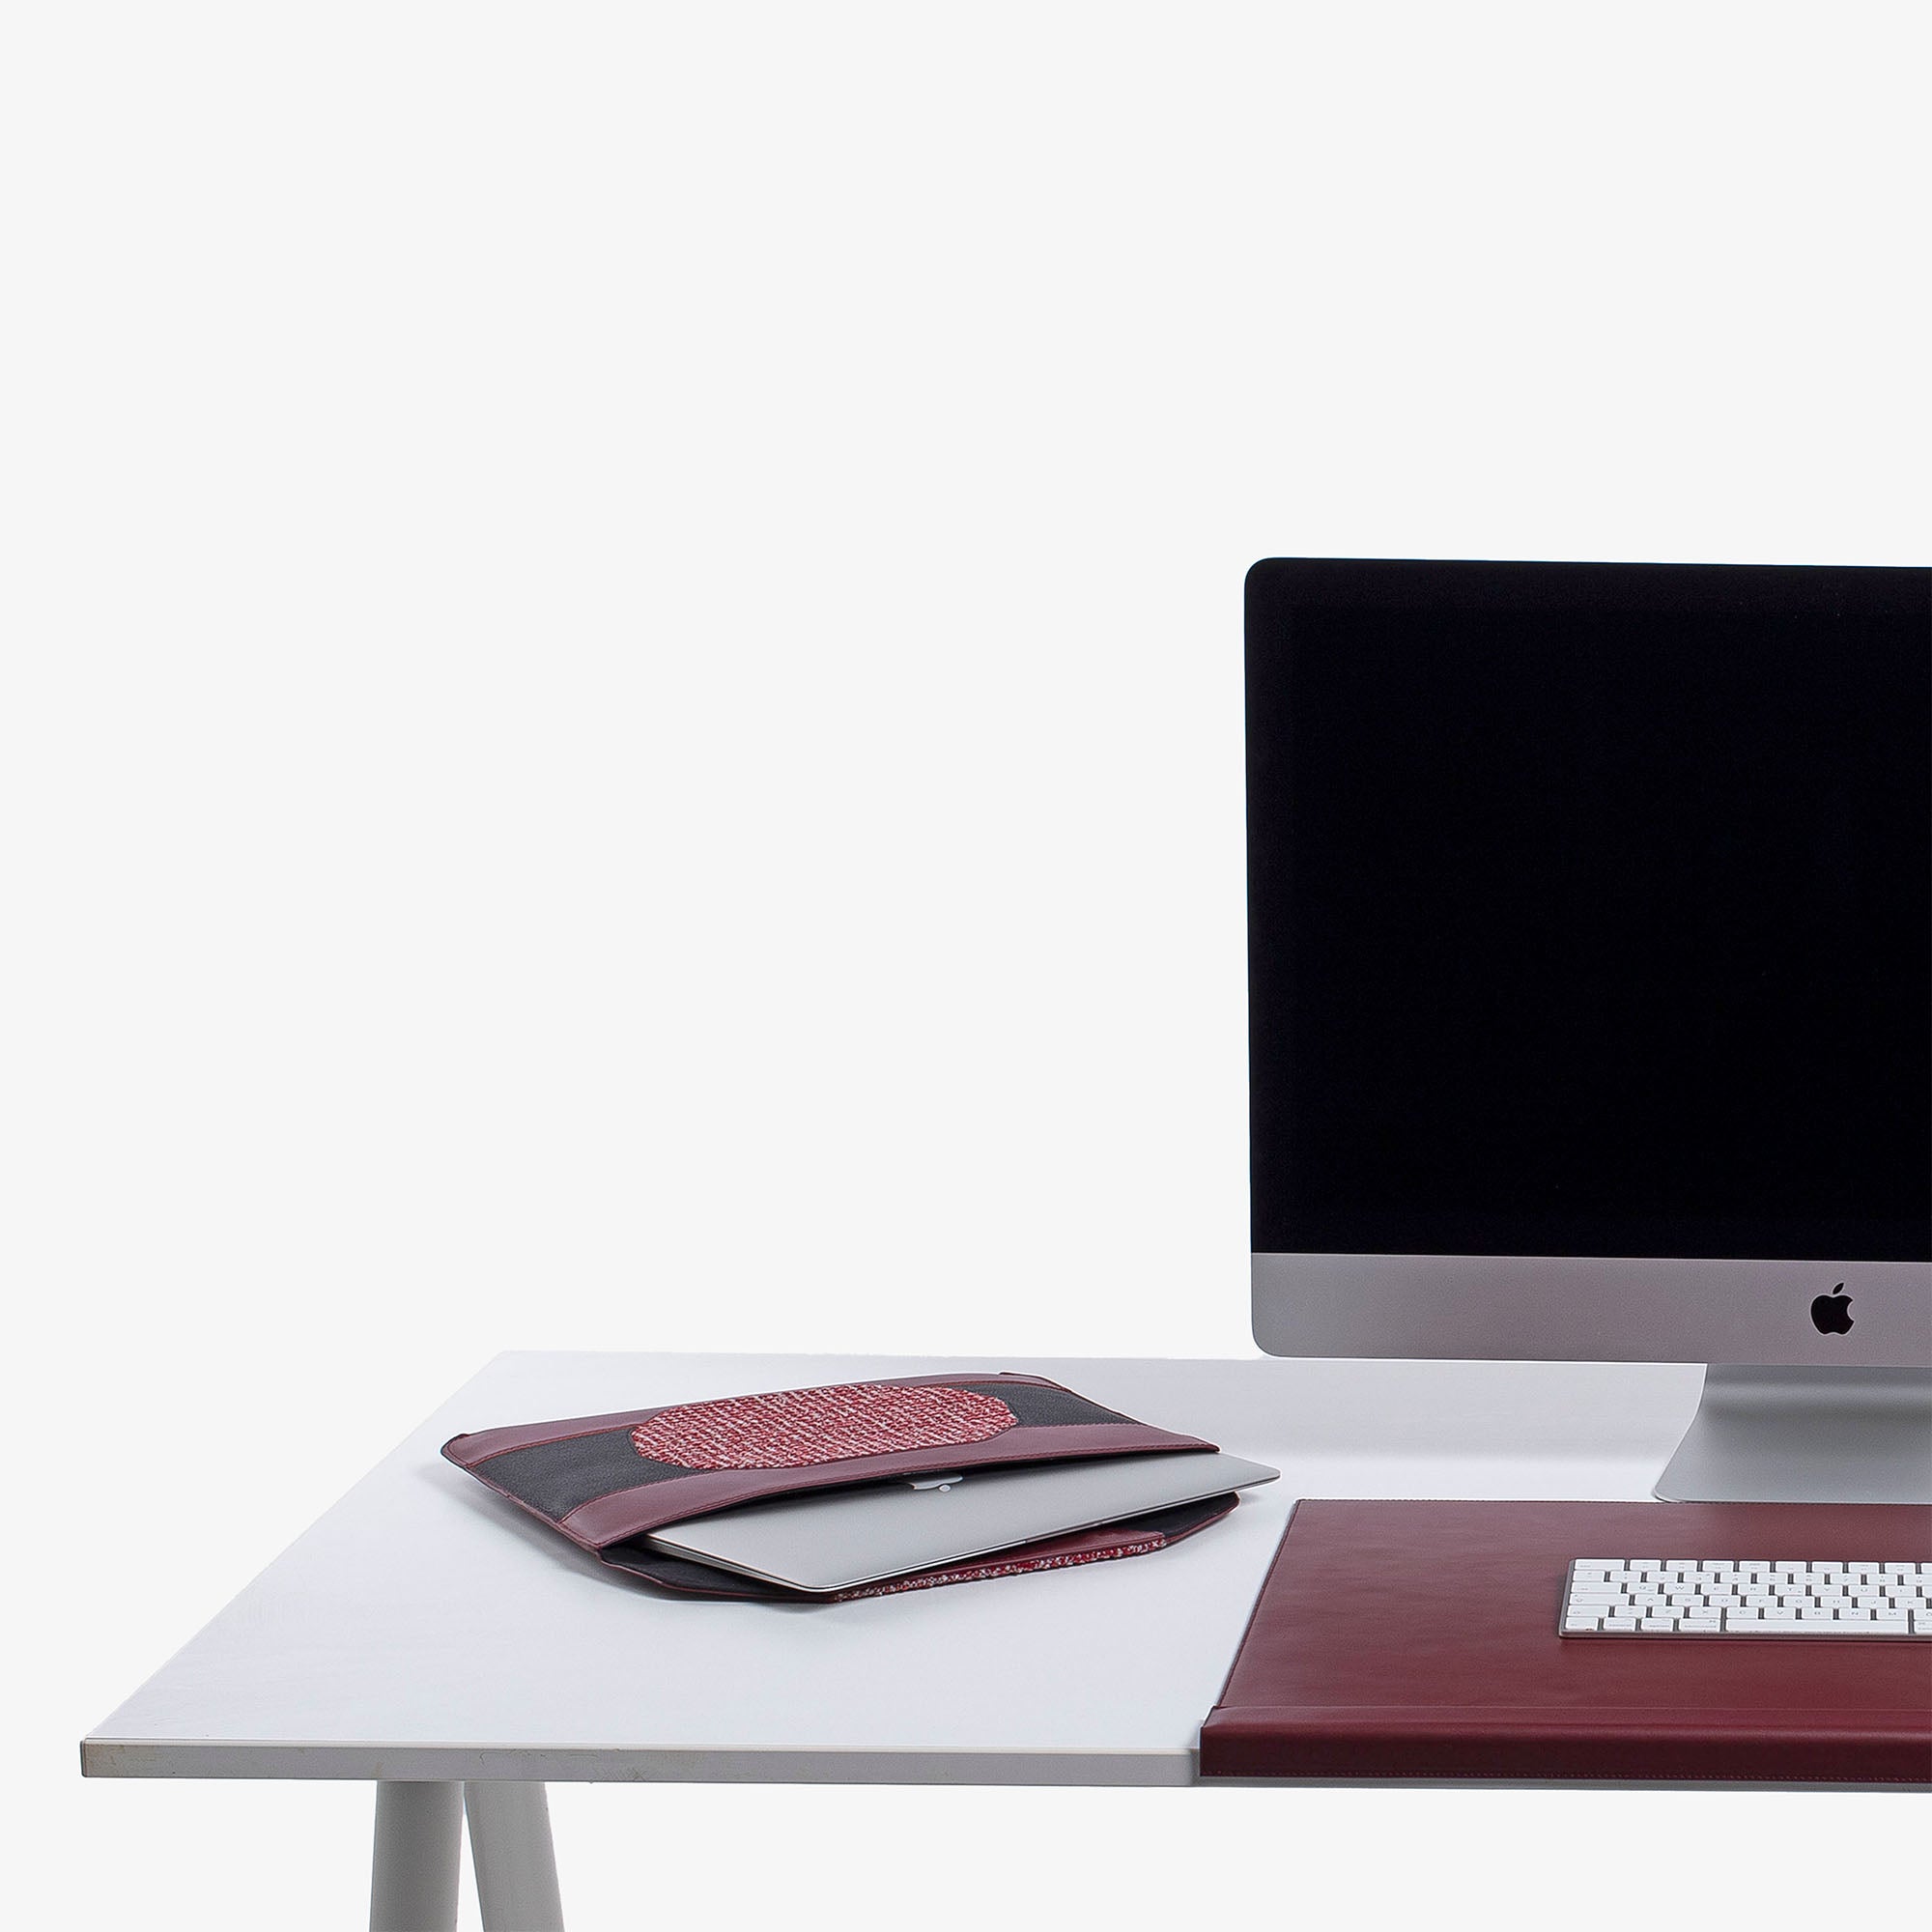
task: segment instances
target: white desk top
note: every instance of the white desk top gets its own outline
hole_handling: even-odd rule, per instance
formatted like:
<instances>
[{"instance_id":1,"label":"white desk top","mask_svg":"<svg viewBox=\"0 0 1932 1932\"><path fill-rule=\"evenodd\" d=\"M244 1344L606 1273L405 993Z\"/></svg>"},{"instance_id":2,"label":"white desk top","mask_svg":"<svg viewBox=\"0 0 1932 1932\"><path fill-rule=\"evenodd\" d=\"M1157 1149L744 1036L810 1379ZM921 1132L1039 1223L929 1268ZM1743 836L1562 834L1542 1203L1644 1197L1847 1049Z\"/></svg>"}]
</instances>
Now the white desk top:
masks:
<instances>
[{"instance_id":1,"label":"white desk top","mask_svg":"<svg viewBox=\"0 0 1932 1932\"><path fill-rule=\"evenodd\" d=\"M1217 1696L1294 1495L1642 1498L1696 1406L1700 1371L1674 1365L850 1357L527 1353L500 1355L344 1497L83 1743L83 1769L94 1776L1172 1784L1193 1781L1198 1726ZM766 1389L889 1376L997 1369L1037 1371L1135 1417L1202 1435L1285 1471L1220 1524L1173 1549L1126 1561L829 1606L784 1606L669 1599L611 1573L439 1458L440 1443L458 1431Z\"/></svg>"}]
</instances>

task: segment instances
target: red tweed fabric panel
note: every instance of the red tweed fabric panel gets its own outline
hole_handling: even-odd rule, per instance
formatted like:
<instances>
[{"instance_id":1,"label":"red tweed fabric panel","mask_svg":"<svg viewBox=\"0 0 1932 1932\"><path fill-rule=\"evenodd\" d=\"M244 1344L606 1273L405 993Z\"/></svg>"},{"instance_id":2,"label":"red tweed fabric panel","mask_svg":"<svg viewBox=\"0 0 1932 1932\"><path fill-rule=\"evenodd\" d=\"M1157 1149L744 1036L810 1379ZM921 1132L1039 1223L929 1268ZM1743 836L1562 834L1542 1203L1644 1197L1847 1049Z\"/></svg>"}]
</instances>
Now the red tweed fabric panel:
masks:
<instances>
[{"instance_id":1,"label":"red tweed fabric panel","mask_svg":"<svg viewBox=\"0 0 1932 1932\"><path fill-rule=\"evenodd\" d=\"M958 1583L1073 1567L1151 1553L1166 1547L1167 1537L1155 1531L1141 1540L1117 1547L1034 1559L993 1560L962 1568L951 1569L860 1586L838 1594L838 1601L855 1601Z\"/></svg>"},{"instance_id":2,"label":"red tweed fabric panel","mask_svg":"<svg viewBox=\"0 0 1932 1932\"><path fill-rule=\"evenodd\" d=\"M1014 1426L1017 1419L1003 1402L974 1391L942 1385L909 1386L852 1384L739 1397L668 1408L631 1430L631 1443L641 1456L697 1470L802 1467L836 1460L981 1442Z\"/></svg>"}]
</instances>

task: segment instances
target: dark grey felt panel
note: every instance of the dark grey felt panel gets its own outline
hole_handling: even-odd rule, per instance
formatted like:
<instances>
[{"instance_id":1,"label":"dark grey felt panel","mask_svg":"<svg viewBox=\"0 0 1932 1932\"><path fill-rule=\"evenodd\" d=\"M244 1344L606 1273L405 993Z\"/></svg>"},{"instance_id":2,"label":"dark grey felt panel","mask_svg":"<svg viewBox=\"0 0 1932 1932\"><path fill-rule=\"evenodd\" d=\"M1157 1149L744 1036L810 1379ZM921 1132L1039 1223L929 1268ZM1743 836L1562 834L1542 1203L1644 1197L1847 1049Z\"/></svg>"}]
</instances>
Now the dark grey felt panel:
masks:
<instances>
[{"instance_id":1,"label":"dark grey felt panel","mask_svg":"<svg viewBox=\"0 0 1932 1932\"><path fill-rule=\"evenodd\" d=\"M559 1520L583 1503L612 1492L691 1474L685 1467L639 1456L631 1443L629 1428L620 1427L551 1443L530 1445L490 1458L476 1465L478 1474L544 1514Z\"/></svg>"}]
</instances>

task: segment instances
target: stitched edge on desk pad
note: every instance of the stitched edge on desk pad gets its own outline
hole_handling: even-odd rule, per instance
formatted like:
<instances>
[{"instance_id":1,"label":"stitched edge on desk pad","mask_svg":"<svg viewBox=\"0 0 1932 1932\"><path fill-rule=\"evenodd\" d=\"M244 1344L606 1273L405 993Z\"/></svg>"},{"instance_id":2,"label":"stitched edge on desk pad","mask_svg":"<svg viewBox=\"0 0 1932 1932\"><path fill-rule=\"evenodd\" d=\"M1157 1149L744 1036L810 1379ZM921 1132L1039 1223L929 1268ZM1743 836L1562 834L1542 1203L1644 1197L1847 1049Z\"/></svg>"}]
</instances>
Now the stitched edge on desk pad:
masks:
<instances>
[{"instance_id":1,"label":"stitched edge on desk pad","mask_svg":"<svg viewBox=\"0 0 1932 1932\"><path fill-rule=\"evenodd\" d=\"M1049 1381L984 1376L907 1383L840 1384L822 1389L727 1400L767 1408L783 1396L850 1398L858 1390L960 1396L981 1433L977 1437L948 1431L944 1441L787 1464L699 1466L645 1453L639 1444L674 1441L674 1432L649 1433L663 1419L721 1408L724 1404L678 1405L618 1418L615 1425L582 1431L570 1420L554 1425L566 1434L470 1460L461 1452L469 1437L453 1437L442 1453L492 1488L591 1548L612 1540L563 1520L591 1503L668 1483L692 1484L690 1507L668 1494L646 1512L653 1527L754 1496L818 1486L785 1471L831 1468L834 1461L865 1462L885 1455L895 1474L910 1463L944 1467L957 1449L970 1465L995 1460L1031 1461L1048 1448L1037 1432L1088 1429L1133 1432L1132 1443L1105 1445L1112 1453L1208 1446L1143 1425ZM984 1428L996 1411L1008 1418L997 1432ZM867 1479L863 1467L841 1476L847 1482ZM1076 1448L1055 1445L1056 1455L1083 1453ZM711 1496L722 1486L743 1493Z\"/></svg>"},{"instance_id":2,"label":"stitched edge on desk pad","mask_svg":"<svg viewBox=\"0 0 1932 1932\"><path fill-rule=\"evenodd\" d=\"M793 1604L838 1604L904 1594L955 1584L1095 1564L1157 1552L1221 1520L1238 1505L1238 1493L1230 1492L1173 1507L1123 1522L1044 1540L957 1565L871 1583L822 1596L797 1591L668 1555L641 1542L616 1545L598 1553L607 1564L667 1593L708 1599Z\"/></svg>"}]
</instances>

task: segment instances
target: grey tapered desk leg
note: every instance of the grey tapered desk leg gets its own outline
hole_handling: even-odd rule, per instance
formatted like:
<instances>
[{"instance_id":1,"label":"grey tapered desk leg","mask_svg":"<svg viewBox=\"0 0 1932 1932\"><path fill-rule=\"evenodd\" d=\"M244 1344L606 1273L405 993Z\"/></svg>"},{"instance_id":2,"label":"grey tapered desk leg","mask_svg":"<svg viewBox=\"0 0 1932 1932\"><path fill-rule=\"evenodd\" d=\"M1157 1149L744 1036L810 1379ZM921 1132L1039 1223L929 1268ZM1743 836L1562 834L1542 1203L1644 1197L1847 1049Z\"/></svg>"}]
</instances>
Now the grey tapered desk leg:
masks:
<instances>
[{"instance_id":1,"label":"grey tapered desk leg","mask_svg":"<svg viewBox=\"0 0 1932 1932\"><path fill-rule=\"evenodd\" d=\"M369 1932L455 1932L462 1825L462 1788L455 1782L380 1782L377 1787Z\"/></svg>"},{"instance_id":2,"label":"grey tapered desk leg","mask_svg":"<svg viewBox=\"0 0 1932 1932\"><path fill-rule=\"evenodd\" d=\"M473 1861L485 1932L564 1932L545 1786L538 1782L474 1781L464 1786Z\"/></svg>"}]
</instances>

